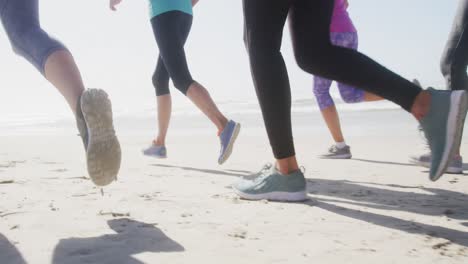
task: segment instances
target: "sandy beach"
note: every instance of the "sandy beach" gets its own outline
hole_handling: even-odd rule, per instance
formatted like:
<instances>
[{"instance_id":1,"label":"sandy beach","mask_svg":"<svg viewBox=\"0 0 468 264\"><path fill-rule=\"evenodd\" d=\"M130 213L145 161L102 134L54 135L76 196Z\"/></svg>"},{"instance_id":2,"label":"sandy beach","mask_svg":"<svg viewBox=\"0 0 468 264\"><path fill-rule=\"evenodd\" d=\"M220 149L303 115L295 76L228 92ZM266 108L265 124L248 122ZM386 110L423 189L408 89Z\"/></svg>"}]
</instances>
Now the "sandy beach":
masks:
<instances>
[{"instance_id":1,"label":"sandy beach","mask_svg":"<svg viewBox=\"0 0 468 264\"><path fill-rule=\"evenodd\" d=\"M93 186L86 174L82 144L71 123L57 124L37 133L23 133L27 128L11 129L0 138L0 264L31 263L75 264L82 263L117 264L156 263L445 263L468 263L468 177L463 175L446 175L434 183L429 181L426 169L409 165L408 156L420 153L420 141L414 120L400 109L341 113L345 135L355 158L345 161L319 160L316 156L325 151L332 142L318 113L294 113L295 141L300 162L305 167L310 199L303 203L274 203L265 201L255 202L239 200L229 186L239 178L257 172L272 158L265 131L259 114L238 114L231 117L242 123L243 128L231 159L223 166L217 166L218 142L214 128L199 114L188 118L174 117L168 140L168 160L157 160L142 156L141 149L147 145L155 131L155 124L151 120L117 119L117 126L123 152L123 162L118 181L102 190ZM462 142L462 153L468 159L468 140Z\"/></svg>"}]
</instances>

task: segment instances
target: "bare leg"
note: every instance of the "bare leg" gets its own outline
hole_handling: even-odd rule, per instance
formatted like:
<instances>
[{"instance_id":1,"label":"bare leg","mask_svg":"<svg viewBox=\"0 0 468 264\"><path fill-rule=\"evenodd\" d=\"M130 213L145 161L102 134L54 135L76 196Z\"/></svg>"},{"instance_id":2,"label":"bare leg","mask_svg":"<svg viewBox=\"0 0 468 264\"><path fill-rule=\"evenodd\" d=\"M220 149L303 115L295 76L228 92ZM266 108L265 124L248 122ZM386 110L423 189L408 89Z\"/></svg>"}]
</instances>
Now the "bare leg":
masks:
<instances>
[{"instance_id":1,"label":"bare leg","mask_svg":"<svg viewBox=\"0 0 468 264\"><path fill-rule=\"evenodd\" d=\"M333 105L327 108L326 108L321 111L322 115L333 138L335 142L344 142L344 138L342 132L340 124L339 116L336 108L335 105Z\"/></svg>"},{"instance_id":2,"label":"bare leg","mask_svg":"<svg viewBox=\"0 0 468 264\"><path fill-rule=\"evenodd\" d=\"M71 54L65 50L61 50L53 53L49 56L45 64L45 78L55 86L64 97L75 115L76 115L76 109L79 99L85 88L78 68Z\"/></svg>"},{"instance_id":3,"label":"bare leg","mask_svg":"<svg viewBox=\"0 0 468 264\"><path fill-rule=\"evenodd\" d=\"M385 100L385 99L379 96L372 93L366 92L365 92L364 96L364 100L365 102L378 101Z\"/></svg>"},{"instance_id":4,"label":"bare leg","mask_svg":"<svg viewBox=\"0 0 468 264\"><path fill-rule=\"evenodd\" d=\"M159 129L157 138L154 140L153 144L159 146L165 146L165 142L168 128L169 126L171 114L172 106L172 102L170 93L165 95L159 96L157 97L158 119L158 129Z\"/></svg>"},{"instance_id":5,"label":"bare leg","mask_svg":"<svg viewBox=\"0 0 468 264\"><path fill-rule=\"evenodd\" d=\"M429 92L425 91L421 91L416 98L411 109L411 113L419 122L429 111L431 100L431 96Z\"/></svg>"},{"instance_id":6,"label":"bare leg","mask_svg":"<svg viewBox=\"0 0 468 264\"><path fill-rule=\"evenodd\" d=\"M224 128L228 122L227 118L221 113L213 101L208 92L203 86L196 82L193 82L190 86L187 92L187 96L207 117L211 120L218 130L218 136Z\"/></svg>"},{"instance_id":7,"label":"bare leg","mask_svg":"<svg viewBox=\"0 0 468 264\"><path fill-rule=\"evenodd\" d=\"M284 159L277 159L276 162L276 167L279 172L285 175L289 174L298 170L299 170L299 166L297 161L296 156L292 156Z\"/></svg>"},{"instance_id":8,"label":"bare leg","mask_svg":"<svg viewBox=\"0 0 468 264\"><path fill-rule=\"evenodd\" d=\"M333 105L327 108L326 108L321 111L322 115L333 138L335 142L345 142L341 127L340 122L339 115L338 113L335 105ZM365 92L364 97L364 101L367 102L384 100L384 98L368 92Z\"/></svg>"}]
</instances>

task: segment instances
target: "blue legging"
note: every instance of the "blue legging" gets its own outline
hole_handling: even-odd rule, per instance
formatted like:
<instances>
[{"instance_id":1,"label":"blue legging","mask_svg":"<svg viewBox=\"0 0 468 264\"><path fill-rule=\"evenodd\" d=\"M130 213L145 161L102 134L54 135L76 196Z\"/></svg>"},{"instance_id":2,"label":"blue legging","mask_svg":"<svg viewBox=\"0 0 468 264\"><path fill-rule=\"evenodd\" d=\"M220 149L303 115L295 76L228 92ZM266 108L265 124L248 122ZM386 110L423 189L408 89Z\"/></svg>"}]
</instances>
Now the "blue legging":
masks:
<instances>
[{"instance_id":1,"label":"blue legging","mask_svg":"<svg viewBox=\"0 0 468 264\"><path fill-rule=\"evenodd\" d=\"M44 75L44 70L45 64L49 56L56 51L61 50L66 50L65 46L57 40L51 37L41 28L39 20L38 1L40 0L0 0L0 19L8 36L13 49L18 55L22 56L32 64Z\"/></svg>"}]
</instances>

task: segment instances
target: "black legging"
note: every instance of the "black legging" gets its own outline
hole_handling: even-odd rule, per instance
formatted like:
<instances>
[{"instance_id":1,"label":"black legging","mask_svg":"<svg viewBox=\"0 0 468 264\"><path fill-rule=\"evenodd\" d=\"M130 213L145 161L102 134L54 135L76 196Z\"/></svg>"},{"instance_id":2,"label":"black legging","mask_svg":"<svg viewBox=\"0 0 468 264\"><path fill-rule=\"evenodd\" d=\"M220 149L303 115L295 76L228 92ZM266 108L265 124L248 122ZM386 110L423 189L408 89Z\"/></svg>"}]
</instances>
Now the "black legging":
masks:
<instances>
[{"instance_id":1,"label":"black legging","mask_svg":"<svg viewBox=\"0 0 468 264\"><path fill-rule=\"evenodd\" d=\"M441 70L446 80L448 89L453 90L468 90L468 77L466 72L468 63L468 0L460 0L456 16L453 25L441 62Z\"/></svg>"},{"instance_id":2,"label":"black legging","mask_svg":"<svg viewBox=\"0 0 468 264\"><path fill-rule=\"evenodd\" d=\"M245 29L244 37L246 46L249 54L251 70L269 138L275 157L279 159L295 156L291 124L291 96L287 70L280 51L282 38L282 34L286 19L289 15L290 25L294 51L296 60L300 68L309 73L358 87L393 101L409 112L416 97L420 93L421 88L395 74L359 52L352 50L333 46L330 41L330 25L334 4L334 0L243 0Z\"/></svg>"},{"instance_id":3,"label":"black legging","mask_svg":"<svg viewBox=\"0 0 468 264\"><path fill-rule=\"evenodd\" d=\"M194 81L189 71L185 54L184 46L190 32L193 18L191 15L177 11L171 11L159 15L151 19L152 28L159 48L160 53L157 65L152 79L156 92L157 96L165 95L170 93L169 88L169 79L171 78L175 87L185 95L189 87Z\"/></svg>"}]
</instances>

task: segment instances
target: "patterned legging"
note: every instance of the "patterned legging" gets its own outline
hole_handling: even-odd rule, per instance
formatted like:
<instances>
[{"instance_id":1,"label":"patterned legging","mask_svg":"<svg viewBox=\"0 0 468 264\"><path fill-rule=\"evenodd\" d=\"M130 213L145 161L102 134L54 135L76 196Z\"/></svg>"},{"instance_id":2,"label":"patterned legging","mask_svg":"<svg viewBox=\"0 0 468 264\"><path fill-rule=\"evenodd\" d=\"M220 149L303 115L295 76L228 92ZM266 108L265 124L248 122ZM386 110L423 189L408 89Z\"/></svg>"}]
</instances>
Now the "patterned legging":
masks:
<instances>
[{"instance_id":1,"label":"patterned legging","mask_svg":"<svg viewBox=\"0 0 468 264\"><path fill-rule=\"evenodd\" d=\"M322 77L314 76L314 82L313 91L317 100L319 106L321 110L322 110L331 106L335 104L330 94L330 88L333 81ZM331 33L331 40L332 44L338 46L355 50L357 50L358 46L358 34L354 32L349 32L345 33ZM339 89L340 94L343 100L347 103L356 103L364 101L364 91L343 83L338 83L337 85Z\"/></svg>"}]
</instances>

